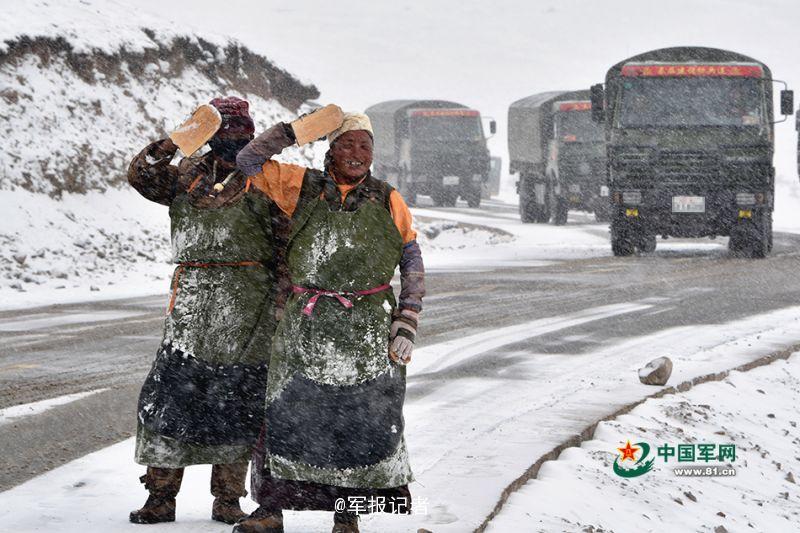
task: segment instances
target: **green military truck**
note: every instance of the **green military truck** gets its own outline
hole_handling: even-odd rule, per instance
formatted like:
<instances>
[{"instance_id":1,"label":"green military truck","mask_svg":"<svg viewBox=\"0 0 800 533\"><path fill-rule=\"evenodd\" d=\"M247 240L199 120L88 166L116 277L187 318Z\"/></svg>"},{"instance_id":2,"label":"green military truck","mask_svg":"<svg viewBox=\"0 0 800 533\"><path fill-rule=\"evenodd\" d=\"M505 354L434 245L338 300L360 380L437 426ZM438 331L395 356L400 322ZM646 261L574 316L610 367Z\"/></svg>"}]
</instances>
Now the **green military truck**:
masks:
<instances>
[{"instance_id":1,"label":"green military truck","mask_svg":"<svg viewBox=\"0 0 800 533\"><path fill-rule=\"evenodd\" d=\"M797 152L798 170L798 174L800 177L800 110L798 110L796 117L796 123L795 128L798 133L798 148Z\"/></svg>"},{"instance_id":2,"label":"green military truck","mask_svg":"<svg viewBox=\"0 0 800 533\"><path fill-rule=\"evenodd\" d=\"M772 248L772 217L775 189L773 160L774 144L773 93L771 72L764 63L732 51L695 47L679 47L656 50L634 56L615 65L607 72L605 86L593 85L591 93L593 119L605 124L611 206L611 243L614 256L626 256L638 251L653 252L656 246L656 235L688 238L729 236L729 249L736 255L764 257ZM781 93L781 114L793 114L793 92L784 89Z\"/></svg>"},{"instance_id":3,"label":"green military truck","mask_svg":"<svg viewBox=\"0 0 800 533\"><path fill-rule=\"evenodd\" d=\"M410 205L415 205L417 194L429 195L437 206L454 206L459 196L471 207L480 207L482 186L490 177L490 158L480 112L457 103L443 100L394 100L376 104L366 109L373 126L375 140L374 161L374 174L397 188ZM496 126L493 120L489 123L491 135L495 133Z\"/></svg>"},{"instance_id":4,"label":"green military truck","mask_svg":"<svg viewBox=\"0 0 800 533\"><path fill-rule=\"evenodd\" d=\"M592 120L588 90L546 92L527 97L510 104L508 119L508 142L510 158L510 172L519 174L517 185L520 215L523 222L546 222L551 219L554 224L561 225L567 222L568 210L573 209L594 212L598 220L608 220L609 206L603 128Z\"/></svg>"}]
</instances>

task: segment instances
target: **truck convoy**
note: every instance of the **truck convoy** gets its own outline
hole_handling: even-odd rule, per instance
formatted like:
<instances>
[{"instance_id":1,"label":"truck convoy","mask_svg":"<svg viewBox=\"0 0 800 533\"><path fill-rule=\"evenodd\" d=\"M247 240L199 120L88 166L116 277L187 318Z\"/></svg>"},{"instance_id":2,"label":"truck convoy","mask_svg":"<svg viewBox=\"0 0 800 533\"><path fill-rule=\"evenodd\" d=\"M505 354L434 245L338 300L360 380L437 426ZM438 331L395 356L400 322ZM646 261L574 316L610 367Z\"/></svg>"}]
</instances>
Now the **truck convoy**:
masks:
<instances>
[{"instance_id":1,"label":"truck convoy","mask_svg":"<svg viewBox=\"0 0 800 533\"><path fill-rule=\"evenodd\" d=\"M429 195L437 206L454 206L459 196L471 207L480 207L482 186L490 177L490 157L486 142L480 112L454 102L439 100L394 100L376 104L365 110L372 123L375 138L374 171L376 176L387 181L399 190L409 205L415 205L417 194ZM491 135L495 133L496 126L493 120L489 123Z\"/></svg>"},{"instance_id":2,"label":"truck convoy","mask_svg":"<svg viewBox=\"0 0 800 533\"><path fill-rule=\"evenodd\" d=\"M608 220L609 202L606 180L606 166L603 128L591 120L591 107L589 90L545 92L527 97L510 104L508 119L508 141L511 173L519 173L518 190L520 215L523 222L547 222L551 219L555 225L566 224L569 209L594 212L598 220Z\"/></svg>"},{"instance_id":3,"label":"truck convoy","mask_svg":"<svg viewBox=\"0 0 800 533\"><path fill-rule=\"evenodd\" d=\"M605 85L596 85L591 88L592 118L604 124L608 159L608 181L611 198L611 246L615 256L631 255L637 249L648 253L656 248L656 236L695 237L729 236L729 248L734 254L761 258L772 249L772 217L775 189L773 160L774 144L773 95L771 71L764 63L732 51L695 47L679 47L655 50L632 57L615 65L607 72ZM793 114L793 93L785 89L781 94L781 114Z\"/></svg>"}]
</instances>

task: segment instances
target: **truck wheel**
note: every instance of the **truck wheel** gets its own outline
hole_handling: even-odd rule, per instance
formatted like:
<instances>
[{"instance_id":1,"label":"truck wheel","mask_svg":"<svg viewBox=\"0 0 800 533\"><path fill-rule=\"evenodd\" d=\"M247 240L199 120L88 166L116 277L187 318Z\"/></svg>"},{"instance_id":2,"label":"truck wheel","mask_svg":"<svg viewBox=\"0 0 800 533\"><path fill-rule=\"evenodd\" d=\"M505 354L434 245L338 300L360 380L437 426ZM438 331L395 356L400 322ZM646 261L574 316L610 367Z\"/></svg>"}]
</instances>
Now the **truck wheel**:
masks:
<instances>
[{"instance_id":1,"label":"truck wheel","mask_svg":"<svg viewBox=\"0 0 800 533\"><path fill-rule=\"evenodd\" d=\"M543 223L549 223L551 216L551 211L549 206L546 202L544 205L539 205L539 214L536 222Z\"/></svg>"},{"instance_id":2,"label":"truck wheel","mask_svg":"<svg viewBox=\"0 0 800 533\"><path fill-rule=\"evenodd\" d=\"M458 196L457 191L447 190L449 189L443 189L435 192L431 195L435 205L438 207L454 207L456 204Z\"/></svg>"},{"instance_id":3,"label":"truck wheel","mask_svg":"<svg viewBox=\"0 0 800 533\"><path fill-rule=\"evenodd\" d=\"M731 233L728 246L730 251L734 256L761 259L766 257L770 252L772 248L772 216L771 212L764 212L757 220L740 223Z\"/></svg>"},{"instance_id":4,"label":"truck wheel","mask_svg":"<svg viewBox=\"0 0 800 533\"><path fill-rule=\"evenodd\" d=\"M481 203L481 193L480 189L476 190L472 190L466 193L466 200L469 208L479 208Z\"/></svg>"},{"instance_id":5,"label":"truck wheel","mask_svg":"<svg viewBox=\"0 0 800 533\"><path fill-rule=\"evenodd\" d=\"M735 256L740 256L744 248L744 232L734 228L731 232L728 243L728 249L731 254Z\"/></svg>"},{"instance_id":6,"label":"truck wheel","mask_svg":"<svg viewBox=\"0 0 800 533\"><path fill-rule=\"evenodd\" d=\"M610 218L608 211L610 211L605 207L596 207L594 211L596 222L601 223L605 223L609 222Z\"/></svg>"},{"instance_id":7,"label":"truck wheel","mask_svg":"<svg viewBox=\"0 0 800 533\"><path fill-rule=\"evenodd\" d=\"M524 223L533 223L538 222L539 213L534 199L527 199L520 195L519 211L521 220Z\"/></svg>"},{"instance_id":8,"label":"truck wheel","mask_svg":"<svg viewBox=\"0 0 800 533\"><path fill-rule=\"evenodd\" d=\"M772 216L771 212L763 212L759 218L758 223L753 225L755 230L749 234L749 247L751 251L750 257L760 259L765 258L771 252L772 234Z\"/></svg>"},{"instance_id":9,"label":"truck wheel","mask_svg":"<svg viewBox=\"0 0 800 533\"><path fill-rule=\"evenodd\" d=\"M555 225L564 225L567 223L568 213L568 203L553 193L551 188L549 192L548 204L552 215L552 223Z\"/></svg>"},{"instance_id":10,"label":"truck wheel","mask_svg":"<svg viewBox=\"0 0 800 533\"><path fill-rule=\"evenodd\" d=\"M644 235L640 237L638 247L641 252L646 253L651 253L655 252L657 245L657 240L655 235Z\"/></svg>"},{"instance_id":11,"label":"truck wheel","mask_svg":"<svg viewBox=\"0 0 800 533\"><path fill-rule=\"evenodd\" d=\"M632 255L635 251L635 247L632 234L625 224L616 219L612 219L611 224L611 245L613 255L619 257Z\"/></svg>"}]
</instances>

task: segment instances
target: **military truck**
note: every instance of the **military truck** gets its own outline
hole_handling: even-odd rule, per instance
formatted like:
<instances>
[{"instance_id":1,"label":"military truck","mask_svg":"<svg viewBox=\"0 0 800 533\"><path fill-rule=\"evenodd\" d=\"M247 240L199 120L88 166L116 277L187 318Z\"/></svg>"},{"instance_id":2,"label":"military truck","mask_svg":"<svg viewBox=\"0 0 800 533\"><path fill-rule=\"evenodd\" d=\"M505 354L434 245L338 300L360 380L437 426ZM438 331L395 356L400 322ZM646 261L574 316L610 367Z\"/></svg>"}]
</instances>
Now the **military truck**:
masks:
<instances>
[{"instance_id":1,"label":"military truck","mask_svg":"<svg viewBox=\"0 0 800 533\"><path fill-rule=\"evenodd\" d=\"M365 110L372 123L375 139L374 160L374 174L397 188L409 205L415 205L417 194L429 195L437 206L454 206L459 196L471 207L480 207L482 186L490 177L490 158L480 112L458 103L441 100L391 100L373 105ZM489 124L491 134L495 134L496 126L492 119Z\"/></svg>"},{"instance_id":2,"label":"military truck","mask_svg":"<svg viewBox=\"0 0 800 533\"><path fill-rule=\"evenodd\" d=\"M798 172L798 176L800 176L800 110L798 110L796 117L796 123L795 128L798 133L798 147L797 152Z\"/></svg>"},{"instance_id":3,"label":"military truck","mask_svg":"<svg viewBox=\"0 0 800 533\"><path fill-rule=\"evenodd\" d=\"M508 141L510 157L510 173L520 173L517 185L520 215L523 222L546 222L552 218L554 224L561 225L566 223L569 209L574 209L594 212L598 220L608 220L609 202L606 181L604 134L603 128L591 120L591 108L588 90L547 92L530 96L514 102L509 109Z\"/></svg>"},{"instance_id":4,"label":"military truck","mask_svg":"<svg viewBox=\"0 0 800 533\"><path fill-rule=\"evenodd\" d=\"M736 255L763 257L772 249L772 217L775 189L773 159L774 147L773 82L769 68L763 63L747 56L725 50L695 47L680 47L655 50L634 56L615 65L607 72L605 83L591 87L592 118L605 124L611 202L611 246L615 256L628 256L636 251L651 252L656 249L656 235L691 238L729 236L729 249ZM793 93L784 89L781 93L781 114L793 114Z\"/></svg>"}]
</instances>

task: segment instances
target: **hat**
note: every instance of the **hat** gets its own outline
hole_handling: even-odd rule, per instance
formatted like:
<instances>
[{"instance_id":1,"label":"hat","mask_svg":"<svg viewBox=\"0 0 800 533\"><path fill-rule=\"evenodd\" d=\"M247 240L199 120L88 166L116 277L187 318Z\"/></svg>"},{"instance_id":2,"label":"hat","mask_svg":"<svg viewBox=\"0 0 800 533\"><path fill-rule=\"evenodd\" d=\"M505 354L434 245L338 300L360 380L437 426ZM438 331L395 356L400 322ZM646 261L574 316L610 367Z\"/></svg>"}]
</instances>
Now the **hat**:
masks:
<instances>
[{"instance_id":1,"label":"hat","mask_svg":"<svg viewBox=\"0 0 800 533\"><path fill-rule=\"evenodd\" d=\"M213 106L219 111L222 118L222 122L216 135L237 134L252 135L255 131L254 123L249 113L249 105L247 101L233 96L228 97L215 98L209 102Z\"/></svg>"},{"instance_id":2,"label":"hat","mask_svg":"<svg viewBox=\"0 0 800 533\"><path fill-rule=\"evenodd\" d=\"M332 144L336 138L349 131L364 130L368 132L372 138L373 132L371 122L368 116L362 113L357 113L350 112L344 113L342 125L339 128L328 134L328 142Z\"/></svg>"}]
</instances>

